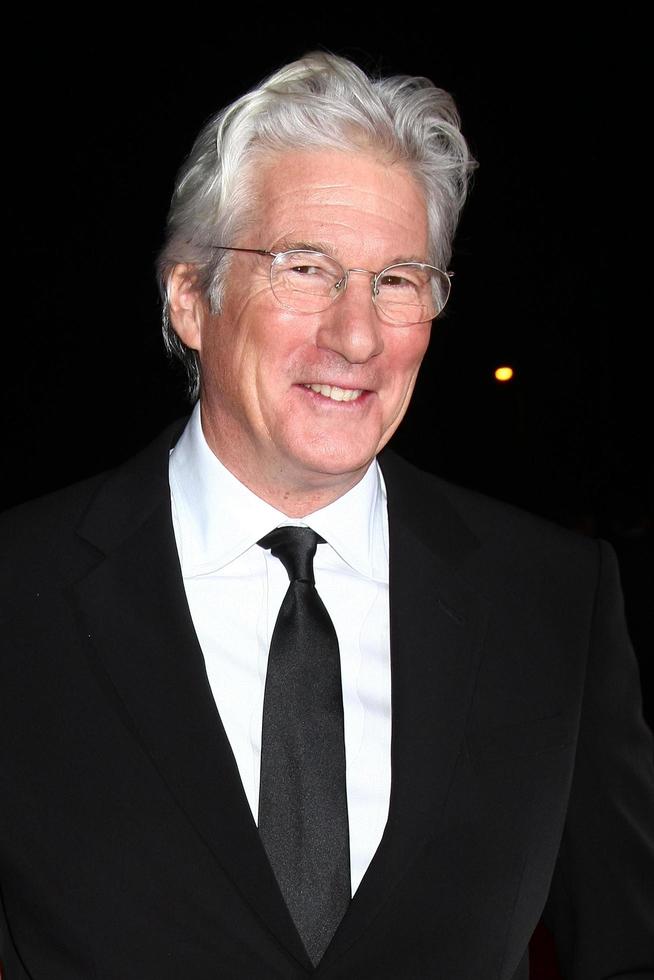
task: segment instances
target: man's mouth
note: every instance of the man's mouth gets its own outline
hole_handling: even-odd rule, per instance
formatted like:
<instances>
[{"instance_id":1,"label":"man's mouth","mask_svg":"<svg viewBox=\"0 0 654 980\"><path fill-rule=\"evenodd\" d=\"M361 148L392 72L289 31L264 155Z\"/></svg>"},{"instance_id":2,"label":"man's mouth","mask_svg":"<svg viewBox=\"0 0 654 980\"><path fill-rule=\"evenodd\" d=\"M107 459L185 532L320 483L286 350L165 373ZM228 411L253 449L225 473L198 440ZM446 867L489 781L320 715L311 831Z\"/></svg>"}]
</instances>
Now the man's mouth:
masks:
<instances>
[{"instance_id":1,"label":"man's mouth","mask_svg":"<svg viewBox=\"0 0 654 980\"><path fill-rule=\"evenodd\" d=\"M363 393L364 389L358 389L343 388L333 385L308 383L303 385L306 388L332 400L339 401L353 401L360 397Z\"/></svg>"}]
</instances>

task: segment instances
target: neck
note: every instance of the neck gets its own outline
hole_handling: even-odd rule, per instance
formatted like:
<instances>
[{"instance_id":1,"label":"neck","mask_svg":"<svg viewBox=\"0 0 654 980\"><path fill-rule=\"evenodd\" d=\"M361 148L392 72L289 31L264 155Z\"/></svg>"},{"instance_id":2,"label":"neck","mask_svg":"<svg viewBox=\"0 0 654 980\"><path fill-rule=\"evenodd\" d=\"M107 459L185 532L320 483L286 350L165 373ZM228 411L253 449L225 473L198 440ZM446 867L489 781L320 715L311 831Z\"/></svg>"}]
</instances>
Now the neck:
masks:
<instances>
[{"instance_id":1,"label":"neck","mask_svg":"<svg viewBox=\"0 0 654 980\"><path fill-rule=\"evenodd\" d=\"M355 486L364 475L365 471L347 485L340 484L338 488L315 488L311 490L301 490L297 488L279 488L271 486L253 486L237 474L237 478L262 499L289 518L304 518L337 500Z\"/></svg>"},{"instance_id":2,"label":"neck","mask_svg":"<svg viewBox=\"0 0 654 980\"><path fill-rule=\"evenodd\" d=\"M302 518L334 502L358 484L365 474L367 466L355 474L347 474L347 480L342 474L327 480L322 474L313 481L305 479L301 482L293 479L293 475L282 470L271 477L249 469L241 465L235 466L216 453L223 464L240 482L260 498L289 518Z\"/></svg>"}]
</instances>

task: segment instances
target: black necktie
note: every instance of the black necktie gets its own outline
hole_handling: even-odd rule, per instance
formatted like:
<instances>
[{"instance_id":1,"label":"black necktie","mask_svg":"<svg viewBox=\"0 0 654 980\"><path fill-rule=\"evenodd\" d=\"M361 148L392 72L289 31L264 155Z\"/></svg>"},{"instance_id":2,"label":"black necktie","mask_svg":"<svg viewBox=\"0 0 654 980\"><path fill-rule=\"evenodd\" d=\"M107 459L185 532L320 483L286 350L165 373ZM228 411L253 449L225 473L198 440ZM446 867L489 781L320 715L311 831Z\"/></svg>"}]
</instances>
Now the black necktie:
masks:
<instances>
[{"instance_id":1,"label":"black necktie","mask_svg":"<svg viewBox=\"0 0 654 980\"><path fill-rule=\"evenodd\" d=\"M258 829L292 917L314 966L319 962L348 906L351 894L342 695L339 649L334 626L314 586L313 561L317 546L325 540L307 527L279 527L257 543L283 562L290 580L274 629L267 668L263 715L261 774Z\"/></svg>"}]
</instances>

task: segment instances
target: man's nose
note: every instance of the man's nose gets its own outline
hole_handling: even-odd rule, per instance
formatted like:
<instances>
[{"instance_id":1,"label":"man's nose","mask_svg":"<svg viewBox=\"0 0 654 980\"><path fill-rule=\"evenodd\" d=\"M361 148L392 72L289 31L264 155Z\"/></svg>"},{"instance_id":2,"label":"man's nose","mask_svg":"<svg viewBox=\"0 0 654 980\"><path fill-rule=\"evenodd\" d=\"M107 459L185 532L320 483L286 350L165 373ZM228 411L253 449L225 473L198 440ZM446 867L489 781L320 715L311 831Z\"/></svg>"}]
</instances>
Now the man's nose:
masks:
<instances>
[{"instance_id":1,"label":"man's nose","mask_svg":"<svg viewBox=\"0 0 654 980\"><path fill-rule=\"evenodd\" d=\"M317 336L317 346L330 349L344 357L349 363L364 363L384 350L383 327L372 299L372 275L366 271L351 270L344 291L321 316L321 323Z\"/></svg>"}]
</instances>

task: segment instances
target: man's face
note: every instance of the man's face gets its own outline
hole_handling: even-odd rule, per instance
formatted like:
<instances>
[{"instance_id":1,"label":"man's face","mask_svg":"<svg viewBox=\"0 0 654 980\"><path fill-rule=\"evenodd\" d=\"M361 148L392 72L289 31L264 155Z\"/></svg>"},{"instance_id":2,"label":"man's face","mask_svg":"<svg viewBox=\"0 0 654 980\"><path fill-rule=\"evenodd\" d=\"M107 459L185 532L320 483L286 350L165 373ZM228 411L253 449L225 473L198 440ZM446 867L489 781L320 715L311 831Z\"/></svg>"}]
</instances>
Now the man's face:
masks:
<instances>
[{"instance_id":1,"label":"man's face","mask_svg":"<svg viewBox=\"0 0 654 980\"><path fill-rule=\"evenodd\" d=\"M269 287L270 257L232 252L221 314L203 313L197 341L201 365L203 426L209 445L230 470L259 495L270 500L274 488L286 487L291 495L331 488L335 497L357 483L375 454L386 444L406 412L430 334L430 324L392 326L380 319L372 301L369 275L351 274L347 290L325 311L313 314L291 312L280 305ZM293 247L313 248L334 256L344 267L378 271L396 261L428 259L428 230L424 197L417 183L400 164L389 164L367 153L354 154L337 151L291 151L271 157L257 172L254 189L258 203L256 222L233 245L281 251Z\"/></svg>"}]
</instances>

